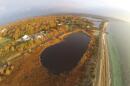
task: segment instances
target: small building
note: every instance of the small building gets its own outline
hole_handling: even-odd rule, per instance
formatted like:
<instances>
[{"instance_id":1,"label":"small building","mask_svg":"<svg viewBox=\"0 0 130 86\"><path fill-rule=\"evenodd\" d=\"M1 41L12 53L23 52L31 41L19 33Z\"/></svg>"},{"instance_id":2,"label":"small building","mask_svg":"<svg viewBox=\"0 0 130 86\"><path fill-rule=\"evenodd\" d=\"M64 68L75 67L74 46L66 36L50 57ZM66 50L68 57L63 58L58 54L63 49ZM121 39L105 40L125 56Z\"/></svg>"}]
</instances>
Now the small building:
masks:
<instances>
[{"instance_id":1,"label":"small building","mask_svg":"<svg viewBox=\"0 0 130 86\"><path fill-rule=\"evenodd\" d=\"M25 35L21 38L23 42L24 41L27 41L31 39L31 37L27 35Z\"/></svg>"},{"instance_id":2,"label":"small building","mask_svg":"<svg viewBox=\"0 0 130 86\"><path fill-rule=\"evenodd\" d=\"M40 39L44 37L42 35L38 35L37 34L36 39Z\"/></svg>"}]
</instances>

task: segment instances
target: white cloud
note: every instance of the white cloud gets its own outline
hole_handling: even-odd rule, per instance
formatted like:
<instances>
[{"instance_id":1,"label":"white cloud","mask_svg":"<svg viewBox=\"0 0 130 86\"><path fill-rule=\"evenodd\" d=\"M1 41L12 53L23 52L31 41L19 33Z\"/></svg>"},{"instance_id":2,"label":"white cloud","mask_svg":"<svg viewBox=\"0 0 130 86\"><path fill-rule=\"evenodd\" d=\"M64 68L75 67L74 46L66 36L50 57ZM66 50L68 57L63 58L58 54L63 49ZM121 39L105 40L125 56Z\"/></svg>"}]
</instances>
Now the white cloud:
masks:
<instances>
[{"instance_id":1,"label":"white cloud","mask_svg":"<svg viewBox=\"0 0 130 86\"><path fill-rule=\"evenodd\" d=\"M126 11L130 12L130 8L129 10L130 6L130 0L98 0L100 1L106 5L106 6L111 7L117 9L125 10Z\"/></svg>"},{"instance_id":2,"label":"white cloud","mask_svg":"<svg viewBox=\"0 0 130 86\"><path fill-rule=\"evenodd\" d=\"M0 6L0 11L2 11L2 12L6 10L6 7L2 6Z\"/></svg>"},{"instance_id":3,"label":"white cloud","mask_svg":"<svg viewBox=\"0 0 130 86\"><path fill-rule=\"evenodd\" d=\"M7 10L6 12L6 7L4 6L0 6L0 17L4 15L5 13L6 15Z\"/></svg>"},{"instance_id":4,"label":"white cloud","mask_svg":"<svg viewBox=\"0 0 130 86\"><path fill-rule=\"evenodd\" d=\"M53 8L57 8L64 9L63 11L67 9L71 9L70 10L75 9L79 9L92 10L92 9L99 10L100 8L100 11L104 11L104 9L101 8L105 8L105 11L107 11L109 9L121 10L119 11L123 10L127 12L130 12L130 4L129 6L130 0L0 0L0 17L4 15L5 16L12 15L14 13L22 12L32 10L34 8L43 9L44 11L44 8L49 9ZM129 15L128 17L130 17ZM86 12L87 14L87 11Z\"/></svg>"}]
</instances>

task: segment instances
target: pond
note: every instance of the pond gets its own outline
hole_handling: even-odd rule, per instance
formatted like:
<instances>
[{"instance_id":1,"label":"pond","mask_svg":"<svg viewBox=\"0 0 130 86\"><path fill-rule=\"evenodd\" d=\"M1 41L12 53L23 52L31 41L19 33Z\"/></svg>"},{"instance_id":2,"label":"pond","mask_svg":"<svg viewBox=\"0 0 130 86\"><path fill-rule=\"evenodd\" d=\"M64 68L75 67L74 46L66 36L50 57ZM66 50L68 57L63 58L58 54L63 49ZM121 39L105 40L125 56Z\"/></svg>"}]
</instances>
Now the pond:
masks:
<instances>
[{"instance_id":1,"label":"pond","mask_svg":"<svg viewBox=\"0 0 130 86\"><path fill-rule=\"evenodd\" d=\"M42 65L47 68L49 72L56 74L67 72L71 71L78 63L87 49L88 44L90 40L90 39L85 33L81 32L77 32L72 34L71 34L67 36L64 40L59 43L49 47L44 50L41 54L41 57L40 55Z\"/></svg>"}]
</instances>

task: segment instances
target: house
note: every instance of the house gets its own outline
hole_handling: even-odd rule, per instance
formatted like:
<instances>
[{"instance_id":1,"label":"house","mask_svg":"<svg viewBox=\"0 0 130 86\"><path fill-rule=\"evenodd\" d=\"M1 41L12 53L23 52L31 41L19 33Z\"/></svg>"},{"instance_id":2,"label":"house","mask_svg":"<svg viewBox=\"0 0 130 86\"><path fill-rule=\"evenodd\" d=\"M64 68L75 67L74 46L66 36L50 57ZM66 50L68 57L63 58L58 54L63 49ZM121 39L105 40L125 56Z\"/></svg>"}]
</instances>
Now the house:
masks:
<instances>
[{"instance_id":1,"label":"house","mask_svg":"<svg viewBox=\"0 0 130 86\"><path fill-rule=\"evenodd\" d=\"M31 37L27 35L25 35L21 38L23 42L24 41L27 41L31 39Z\"/></svg>"},{"instance_id":2,"label":"house","mask_svg":"<svg viewBox=\"0 0 130 86\"><path fill-rule=\"evenodd\" d=\"M36 39L40 39L44 36L41 35L38 35L37 34Z\"/></svg>"}]
</instances>

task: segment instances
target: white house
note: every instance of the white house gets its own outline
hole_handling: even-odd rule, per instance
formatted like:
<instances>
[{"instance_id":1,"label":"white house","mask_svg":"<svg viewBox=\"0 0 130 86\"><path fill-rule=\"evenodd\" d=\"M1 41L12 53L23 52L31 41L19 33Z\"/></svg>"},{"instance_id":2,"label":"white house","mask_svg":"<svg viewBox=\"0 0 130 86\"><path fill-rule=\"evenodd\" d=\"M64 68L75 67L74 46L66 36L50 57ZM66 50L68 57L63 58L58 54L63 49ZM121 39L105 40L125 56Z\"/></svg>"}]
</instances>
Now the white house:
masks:
<instances>
[{"instance_id":1,"label":"white house","mask_svg":"<svg viewBox=\"0 0 130 86\"><path fill-rule=\"evenodd\" d=\"M22 37L22 41L27 41L31 39L31 37L27 35L25 35Z\"/></svg>"}]
</instances>

